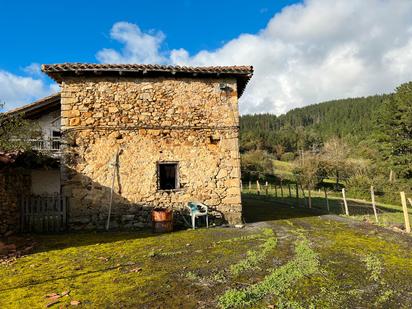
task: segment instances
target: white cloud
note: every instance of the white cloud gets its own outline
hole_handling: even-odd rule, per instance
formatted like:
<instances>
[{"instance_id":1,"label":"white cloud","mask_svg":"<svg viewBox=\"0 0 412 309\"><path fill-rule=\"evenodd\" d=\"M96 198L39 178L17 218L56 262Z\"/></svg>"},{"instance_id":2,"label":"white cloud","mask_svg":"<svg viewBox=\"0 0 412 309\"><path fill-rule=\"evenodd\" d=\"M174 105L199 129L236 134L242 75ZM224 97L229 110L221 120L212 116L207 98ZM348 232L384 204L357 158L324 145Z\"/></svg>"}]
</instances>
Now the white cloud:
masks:
<instances>
[{"instance_id":1,"label":"white cloud","mask_svg":"<svg viewBox=\"0 0 412 309\"><path fill-rule=\"evenodd\" d=\"M163 63L167 60L161 55L160 50L161 45L165 37L163 33L158 31L156 32L152 31L149 33L142 32L138 26L134 24L125 22L119 22L114 24L110 33L111 38L124 44L124 47L121 52L111 49L106 48L98 52L96 56L99 61L106 63Z\"/></svg>"},{"instance_id":2,"label":"white cloud","mask_svg":"<svg viewBox=\"0 0 412 309\"><path fill-rule=\"evenodd\" d=\"M38 63L31 63L31 64L23 68L23 71L29 75L34 76L42 76L41 67L42 66Z\"/></svg>"},{"instance_id":3,"label":"white cloud","mask_svg":"<svg viewBox=\"0 0 412 309\"><path fill-rule=\"evenodd\" d=\"M307 0L302 3L288 6L271 18L265 28L256 33L245 33L223 44L219 49L211 51L202 50L192 56L184 47L171 50L164 49L165 35L159 31L144 32L135 24L124 22L114 24L110 33L112 39L124 45L120 50L106 48L99 51L96 56L99 61L105 63L152 63L190 65L254 65L255 73L240 102L241 113L267 112L282 113L293 108L331 99L368 95L393 91L395 87L401 83L412 79L412 0ZM27 103L58 90L57 84L49 84L40 73L38 63L33 63L23 69L24 77L0 69L0 101L5 101L8 109Z\"/></svg>"},{"instance_id":4,"label":"white cloud","mask_svg":"<svg viewBox=\"0 0 412 309\"><path fill-rule=\"evenodd\" d=\"M165 52L162 47L165 37L161 32L143 33L137 25L121 22L114 25L111 32L111 37L125 45L121 52L111 49L104 49L96 55L100 62L147 63L164 63L194 65L254 65L255 74L241 100L241 109L242 113L259 112L273 112L278 114L294 108L329 99L368 95L392 91L399 83L412 80L412 0L307 0L300 4L288 6L272 18L264 29L254 34L243 34L231 40L215 51L204 50L192 55L182 48Z\"/></svg>"},{"instance_id":5,"label":"white cloud","mask_svg":"<svg viewBox=\"0 0 412 309\"><path fill-rule=\"evenodd\" d=\"M13 109L24 104L28 104L37 99L47 95L51 93L59 91L57 84L53 84L49 85L45 83L42 79L37 79L32 77L22 76L16 75L6 71L0 69L0 102L6 103L5 110Z\"/></svg>"}]
</instances>

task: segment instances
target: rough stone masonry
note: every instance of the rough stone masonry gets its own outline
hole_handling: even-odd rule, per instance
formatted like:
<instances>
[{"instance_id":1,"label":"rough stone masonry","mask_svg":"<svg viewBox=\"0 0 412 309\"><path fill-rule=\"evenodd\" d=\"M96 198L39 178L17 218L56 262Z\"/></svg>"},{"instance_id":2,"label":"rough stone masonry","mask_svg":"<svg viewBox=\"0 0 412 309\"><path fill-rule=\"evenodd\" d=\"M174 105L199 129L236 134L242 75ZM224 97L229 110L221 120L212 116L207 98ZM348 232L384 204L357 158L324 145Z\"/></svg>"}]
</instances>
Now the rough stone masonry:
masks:
<instances>
[{"instance_id":1,"label":"rough stone masonry","mask_svg":"<svg viewBox=\"0 0 412 309\"><path fill-rule=\"evenodd\" d=\"M20 230L20 207L18 198L30 192L31 183L30 182L30 177L24 174L24 170L18 169L3 169L0 173L0 236L1 236L10 232L16 232Z\"/></svg>"},{"instance_id":2,"label":"rough stone masonry","mask_svg":"<svg viewBox=\"0 0 412 309\"><path fill-rule=\"evenodd\" d=\"M239 129L238 94L239 88L237 75L221 74L189 74L180 75L169 71L145 76L126 74L118 69L107 72L95 64L93 72L69 67L59 71L58 65L43 66L43 70L61 84L61 124L65 143L62 160L62 193L70 198L69 225L73 228L102 228L107 218L111 187L114 182L114 190L111 227L143 227L150 224L150 211L154 208L171 208L175 210L184 209L189 201L202 201L210 207L214 216L232 224L241 222L242 211L240 185L240 164L238 140ZM176 165L177 186L169 190L159 188L159 164L170 162ZM247 81L253 70L247 66Z\"/></svg>"}]
</instances>

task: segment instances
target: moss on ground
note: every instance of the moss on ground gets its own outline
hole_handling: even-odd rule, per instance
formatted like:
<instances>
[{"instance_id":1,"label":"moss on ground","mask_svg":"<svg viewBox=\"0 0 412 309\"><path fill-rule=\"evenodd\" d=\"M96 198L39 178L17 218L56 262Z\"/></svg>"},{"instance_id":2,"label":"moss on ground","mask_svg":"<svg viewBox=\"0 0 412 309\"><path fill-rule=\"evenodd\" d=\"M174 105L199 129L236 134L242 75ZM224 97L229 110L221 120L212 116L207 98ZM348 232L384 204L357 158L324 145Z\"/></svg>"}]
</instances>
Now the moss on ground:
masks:
<instances>
[{"instance_id":1,"label":"moss on ground","mask_svg":"<svg viewBox=\"0 0 412 309\"><path fill-rule=\"evenodd\" d=\"M243 229L217 228L181 231L169 234L158 235L147 232L78 233L50 236L35 236L38 243L34 253L18 259L12 265L0 265L0 308L44 308L48 301L44 295L70 290L69 296L62 297L53 307L69 306L71 300L79 300L83 306L92 308L115 307L163 308L166 303L168 308L208 308L220 306L227 307L247 306L265 308L270 305L286 308L396 307L407 308L412 306L412 265L412 238L376 227L333 216L319 216L316 212L274 204L270 201L246 198L244 204L247 222L253 222Z\"/></svg>"},{"instance_id":2,"label":"moss on ground","mask_svg":"<svg viewBox=\"0 0 412 309\"><path fill-rule=\"evenodd\" d=\"M241 307L249 305L253 305L268 295L272 295L277 297L276 305L279 307L296 306L298 304L292 300L284 300L282 296L286 290L292 286L294 282L306 276L314 274L318 269L318 262L316 253L310 248L307 239L303 237L296 242L295 255L291 261L269 273L263 280L244 289L230 289L223 294L219 299L219 305L223 308Z\"/></svg>"}]
</instances>

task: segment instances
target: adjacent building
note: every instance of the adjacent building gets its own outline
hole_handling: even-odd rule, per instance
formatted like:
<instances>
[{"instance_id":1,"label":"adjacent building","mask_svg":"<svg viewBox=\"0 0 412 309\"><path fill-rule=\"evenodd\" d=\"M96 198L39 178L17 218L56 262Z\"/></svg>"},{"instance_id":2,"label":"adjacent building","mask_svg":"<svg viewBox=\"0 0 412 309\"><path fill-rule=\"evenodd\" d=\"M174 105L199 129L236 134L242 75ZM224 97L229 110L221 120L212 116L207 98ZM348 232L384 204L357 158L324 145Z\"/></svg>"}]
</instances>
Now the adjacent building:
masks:
<instances>
[{"instance_id":1,"label":"adjacent building","mask_svg":"<svg viewBox=\"0 0 412 309\"><path fill-rule=\"evenodd\" d=\"M61 93L34 105L23 107L27 116L30 112L43 129L43 141L33 145L38 149L49 148L49 153L59 158L60 171L35 171L31 173L31 194L52 193L59 187L59 194L68 198L69 204L67 218L69 227L75 229L87 229L104 228L110 203L112 207L111 224L115 227L143 227L150 224L150 211L154 208L168 208L178 211L184 208L189 201L201 201L210 207L215 218L232 224L241 222L242 211L240 188L240 164L238 140L239 124L238 99L242 94L253 72L252 67L244 66L212 67L191 67L124 64L89 64L67 63L41 66L43 71L61 85Z\"/></svg>"}]
</instances>

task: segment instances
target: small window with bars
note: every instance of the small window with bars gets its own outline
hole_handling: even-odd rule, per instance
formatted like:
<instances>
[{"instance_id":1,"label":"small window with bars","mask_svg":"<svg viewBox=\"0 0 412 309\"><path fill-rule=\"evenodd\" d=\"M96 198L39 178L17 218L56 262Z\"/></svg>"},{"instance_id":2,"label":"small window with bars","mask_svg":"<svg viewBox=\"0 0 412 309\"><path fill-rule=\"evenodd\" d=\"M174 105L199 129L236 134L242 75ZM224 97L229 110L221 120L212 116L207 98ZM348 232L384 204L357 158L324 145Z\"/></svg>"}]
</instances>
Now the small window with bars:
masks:
<instances>
[{"instance_id":1,"label":"small window with bars","mask_svg":"<svg viewBox=\"0 0 412 309\"><path fill-rule=\"evenodd\" d=\"M158 162L157 166L158 172L158 190L175 190L179 188L178 162Z\"/></svg>"}]
</instances>

